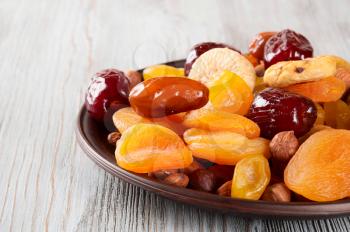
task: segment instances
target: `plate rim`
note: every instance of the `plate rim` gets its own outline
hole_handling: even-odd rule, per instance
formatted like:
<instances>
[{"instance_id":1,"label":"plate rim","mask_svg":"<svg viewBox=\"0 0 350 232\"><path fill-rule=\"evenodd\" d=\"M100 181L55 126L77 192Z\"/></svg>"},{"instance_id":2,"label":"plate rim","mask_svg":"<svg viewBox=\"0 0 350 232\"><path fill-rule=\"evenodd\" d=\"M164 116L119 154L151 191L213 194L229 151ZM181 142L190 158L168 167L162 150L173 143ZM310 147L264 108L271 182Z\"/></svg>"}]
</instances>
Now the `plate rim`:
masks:
<instances>
[{"instance_id":1,"label":"plate rim","mask_svg":"<svg viewBox=\"0 0 350 232\"><path fill-rule=\"evenodd\" d=\"M312 202L300 202L274 203L266 201L256 200L248 200L223 197L218 195L185 188L176 187L165 184L158 181L149 179L127 171L110 162L97 152L94 147L90 142L85 133L82 119L88 112L83 104L78 114L76 130L75 130L78 143L87 156L100 167L111 174L118 177L131 184L136 185L142 188L172 200L204 208L218 210L225 213L227 212L244 215L257 216L293 217L324 217L344 215L350 214L350 200L343 200L335 202L316 203Z\"/></svg>"}]
</instances>

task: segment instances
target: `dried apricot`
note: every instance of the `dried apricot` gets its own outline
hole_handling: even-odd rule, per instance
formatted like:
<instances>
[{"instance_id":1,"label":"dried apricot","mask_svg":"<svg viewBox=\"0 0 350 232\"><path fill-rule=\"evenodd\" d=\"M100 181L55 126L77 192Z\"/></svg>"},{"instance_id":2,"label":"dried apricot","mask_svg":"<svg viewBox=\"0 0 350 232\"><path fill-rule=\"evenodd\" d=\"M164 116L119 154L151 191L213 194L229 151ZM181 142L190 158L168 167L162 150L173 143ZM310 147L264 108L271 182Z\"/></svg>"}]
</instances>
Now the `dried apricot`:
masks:
<instances>
[{"instance_id":1,"label":"dried apricot","mask_svg":"<svg viewBox=\"0 0 350 232\"><path fill-rule=\"evenodd\" d=\"M244 158L237 163L233 177L232 184L231 193L231 197L236 198L248 199L253 200L257 200L261 197L270 181L271 175L268 160L264 156L260 155L251 155Z\"/></svg>"},{"instance_id":2,"label":"dried apricot","mask_svg":"<svg viewBox=\"0 0 350 232\"><path fill-rule=\"evenodd\" d=\"M339 129L350 129L350 108L346 103L341 100L337 100L339 101L326 103L324 104L325 114L325 121L326 125Z\"/></svg>"},{"instance_id":3,"label":"dried apricot","mask_svg":"<svg viewBox=\"0 0 350 232\"><path fill-rule=\"evenodd\" d=\"M260 129L258 125L252 121L240 115L217 110L210 110L202 108L202 109L197 110L189 112L185 117L183 123L186 127L191 128L198 128L210 131L225 131L238 133L245 136L249 138L255 138L259 137L260 133Z\"/></svg>"},{"instance_id":4,"label":"dried apricot","mask_svg":"<svg viewBox=\"0 0 350 232\"><path fill-rule=\"evenodd\" d=\"M193 152L193 156L200 158L205 159L218 164L227 165L235 165L238 161L247 156L253 154L266 155L264 156L269 157L269 141L265 139L261 138L250 139L240 134L227 131L216 131L212 132L200 129L193 128L186 131L183 136L184 140L188 144L188 148Z\"/></svg>"},{"instance_id":5,"label":"dried apricot","mask_svg":"<svg viewBox=\"0 0 350 232\"><path fill-rule=\"evenodd\" d=\"M184 114L177 114L159 118L146 118L139 115L130 107L126 107L119 110L113 115L113 121L116 128L117 128L120 133L124 133L128 128L136 124L141 123L148 123L152 124L152 123L164 126L176 132L177 134L182 135L185 130L187 129L182 123L184 116Z\"/></svg>"},{"instance_id":6,"label":"dried apricot","mask_svg":"<svg viewBox=\"0 0 350 232\"><path fill-rule=\"evenodd\" d=\"M126 107L119 110L114 113L112 118L115 126L118 130L119 132L123 134L128 128L139 123L148 123L151 121L139 115L130 107Z\"/></svg>"},{"instance_id":7,"label":"dried apricot","mask_svg":"<svg viewBox=\"0 0 350 232\"><path fill-rule=\"evenodd\" d=\"M316 120L314 124L319 125L323 125L325 120L325 111L321 105L317 103L315 104L317 111L317 116Z\"/></svg>"},{"instance_id":8,"label":"dried apricot","mask_svg":"<svg viewBox=\"0 0 350 232\"><path fill-rule=\"evenodd\" d=\"M139 173L148 173L166 169L176 169L185 168L193 162L192 153L186 146L180 137L176 133L165 127L158 125L140 123L128 128L122 135L118 141L115 153L117 164L121 167L127 170Z\"/></svg>"},{"instance_id":9,"label":"dried apricot","mask_svg":"<svg viewBox=\"0 0 350 232\"><path fill-rule=\"evenodd\" d=\"M345 198L350 196L350 130L332 129L330 130L323 130L312 135L304 142L290 161L287 166L284 173L284 180L288 188L297 193L311 200L320 202L327 201L332 201Z\"/></svg>"},{"instance_id":10,"label":"dried apricot","mask_svg":"<svg viewBox=\"0 0 350 232\"><path fill-rule=\"evenodd\" d=\"M177 68L167 65L154 65L144 69L143 74L144 81L151 78L160 77L170 76L173 77L183 77L185 76L184 69L182 68Z\"/></svg>"},{"instance_id":11,"label":"dried apricot","mask_svg":"<svg viewBox=\"0 0 350 232\"><path fill-rule=\"evenodd\" d=\"M242 115L245 115L248 111L252 103L253 99L253 94L250 88L243 79L234 73L227 70L224 70L219 78L212 82L209 88L209 100L215 109L221 110Z\"/></svg>"},{"instance_id":12,"label":"dried apricot","mask_svg":"<svg viewBox=\"0 0 350 232\"><path fill-rule=\"evenodd\" d=\"M316 81L292 85L285 88L287 90L302 95L311 99L315 102L330 102L339 100L345 92L346 88L345 82L335 77L329 77L324 79Z\"/></svg>"}]
</instances>

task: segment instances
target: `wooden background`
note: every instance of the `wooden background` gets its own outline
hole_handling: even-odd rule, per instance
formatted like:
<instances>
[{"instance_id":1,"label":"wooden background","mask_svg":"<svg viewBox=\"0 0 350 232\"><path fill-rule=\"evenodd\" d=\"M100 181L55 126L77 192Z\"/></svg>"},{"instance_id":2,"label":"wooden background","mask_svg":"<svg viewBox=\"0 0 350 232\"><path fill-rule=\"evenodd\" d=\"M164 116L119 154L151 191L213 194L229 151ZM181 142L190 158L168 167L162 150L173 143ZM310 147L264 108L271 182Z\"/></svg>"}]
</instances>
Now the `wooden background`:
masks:
<instances>
[{"instance_id":1,"label":"wooden background","mask_svg":"<svg viewBox=\"0 0 350 232\"><path fill-rule=\"evenodd\" d=\"M197 1L175 0L162 1L158 0L49 0L0 0L0 231L237 231L318 231L323 230L344 231L350 228L350 217L340 217L322 220L294 220L250 219L206 211L186 205L178 204L128 184L110 175L91 162L77 145L74 132L75 122L90 76L103 68L114 67L121 69L138 68L159 62L164 62L185 57L189 48L195 43L205 41L219 41L228 43L244 51L253 35L261 31L291 28L304 34L311 40L317 54L335 53L350 60L350 0L329 1L285 0L278 1L268 0L261 1L231 0L224 1L206 0Z\"/></svg>"}]
</instances>

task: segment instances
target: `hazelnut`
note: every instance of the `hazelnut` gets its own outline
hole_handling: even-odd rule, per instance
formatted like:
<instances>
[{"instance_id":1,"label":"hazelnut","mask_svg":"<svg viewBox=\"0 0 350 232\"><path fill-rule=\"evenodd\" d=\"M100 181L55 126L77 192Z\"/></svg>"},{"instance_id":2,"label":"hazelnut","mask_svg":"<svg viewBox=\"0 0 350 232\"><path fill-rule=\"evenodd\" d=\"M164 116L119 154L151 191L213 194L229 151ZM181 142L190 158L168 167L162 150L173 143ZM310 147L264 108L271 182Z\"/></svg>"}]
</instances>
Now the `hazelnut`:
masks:
<instances>
[{"instance_id":1,"label":"hazelnut","mask_svg":"<svg viewBox=\"0 0 350 232\"><path fill-rule=\"evenodd\" d=\"M163 180L167 177L173 174L178 173L178 170L176 169L170 169L166 170L162 170L156 171L151 173L151 176L153 176L157 178L158 179Z\"/></svg>"},{"instance_id":2,"label":"hazelnut","mask_svg":"<svg viewBox=\"0 0 350 232\"><path fill-rule=\"evenodd\" d=\"M256 76L259 77L263 77L265 72L265 66L263 62L259 62L261 63L255 67Z\"/></svg>"},{"instance_id":3,"label":"hazelnut","mask_svg":"<svg viewBox=\"0 0 350 232\"><path fill-rule=\"evenodd\" d=\"M120 139L121 135L119 132L114 132L110 133L107 137L108 142L113 145L116 145L116 142Z\"/></svg>"},{"instance_id":4,"label":"hazelnut","mask_svg":"<svg viewBox=\"0 0 350 232\"><path fill-rule=\"evenodd\" d=\"M184 187L184 188L188 185L189 181L189 177L186 174L182 173L175 173L171 174L164 179L164 181L166 184L173 185L179 187Z\"/></svg>"},{"instance_id":5,"label":"hazelnut","mask_svg":"<svg viewBox=\"0 0 350 232\"><path fill-rule=\"evenodd\" d=\"M212 192L215 190L216 184L216 180L215 175L212 171L205 169L198 169L189 176L190 178L190 184L191 188L201 191L208 192Z\"/></svg>"},{"instance_id":6,"label":"hazelnut","mask_svg":"<svg viewBox=\"0 0 350 232\"><path fill-rule=\"evenodd\" d=\"M199 169L204 169L203 165L198 162L199 161L193 160L192 164L189 166L185 168L184 168L183 172L188 175Z\"/></svg>"},{"instance_id":7,"label":"hazelnut","mask_svg":"<svg viewBox=\"0 0 350 232\"><path fill-rule=\"evenodd\" d=\"M284 183L277 183L272 185L267 187L267 188L263 194L261 199L266 201L281 202L290 202L291 200L291 192L286 186Z\"/></svg>"},{"instance_id":8,"label":"hazelnut","mask_svg":"<svg viewBox=\"0 0 350 232\"><path fill-rule=\"evenodd\" d=\"M294 134L294 131L286 131L278 133L274 136L270 143L270 148L272 159L284 162L288 162L291 158L296 152L299 146L299 144L298 140Z\"/></svg>"},{"instance_id":9,"label":"hazelnut","mask_svg":"<svg viewBox=\"0 0 350 232\"><path fill-rule=\"evenodd\" d=\"M142 77L141 73L137 72L139 71L133 70L128 70L126 73L126 75L128 78L130 82L130 88L132 88L136 85L142 81Z\"/></svg>"},{"instance_id":10,"label":"hazelnut","mask_svg":"<svg viewBox=\"0 0 350 232\"><path fill-rule=\"evenodd\" d=\"M226 182L217 189L217 194L221 196L231 196L232 181L228 181Z\"/></svg>"}]
</instances>

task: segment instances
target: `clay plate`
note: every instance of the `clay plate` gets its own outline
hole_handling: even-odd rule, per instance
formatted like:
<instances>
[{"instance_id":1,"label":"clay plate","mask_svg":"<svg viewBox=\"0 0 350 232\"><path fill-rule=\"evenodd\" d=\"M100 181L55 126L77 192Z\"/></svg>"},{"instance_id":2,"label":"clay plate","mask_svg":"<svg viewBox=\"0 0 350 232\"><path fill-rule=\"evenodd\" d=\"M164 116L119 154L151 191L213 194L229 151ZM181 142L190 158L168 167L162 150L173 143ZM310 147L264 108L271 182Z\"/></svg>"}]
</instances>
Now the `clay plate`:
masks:
<instances>
[{"instance_id":1,"label":"clay plate","mask_svg":"<svg viewBox=\"0 0 350 232\"><path fill-rule=\"evenodd\" d=\"M329 203L298 202L284 203L276 203L261 201L256 201L235 199L189 189L180 188L167 185L160 182L145 175L136 174L122 169L116 165L114 154L114 147L107 142L106 138L109 132L101 125L89 117L84 105L79 112L77 123L76 133L78 141L81 147L86 153L95 163L108 172L130 183L170 199L181 202L201 207L218 210L218 212L229 212L242 215L257 216L299 217L320 217L350 214L350 200L345 200ZM176 67L183 67L184 60L166 63Z\"/></svg>"}]
</instances>

